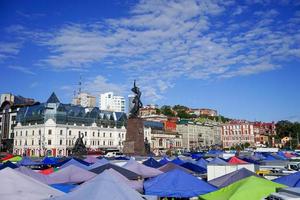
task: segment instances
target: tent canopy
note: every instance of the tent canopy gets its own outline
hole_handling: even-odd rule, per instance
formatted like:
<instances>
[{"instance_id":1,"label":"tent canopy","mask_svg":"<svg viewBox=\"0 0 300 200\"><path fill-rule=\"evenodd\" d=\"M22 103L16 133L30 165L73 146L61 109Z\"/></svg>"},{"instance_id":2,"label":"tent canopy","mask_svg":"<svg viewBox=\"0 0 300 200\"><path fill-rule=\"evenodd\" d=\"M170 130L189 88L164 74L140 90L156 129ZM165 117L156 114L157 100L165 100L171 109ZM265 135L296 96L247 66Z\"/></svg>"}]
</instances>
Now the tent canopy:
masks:
<instances>
[{"instance_id":1,"label":"tent canopy","mask_svg":"<svg viewBox=\"0 0 300 200\"><path fill-rule=\"evenodd\" d=\"M89 170L92 172L98 174L102 173L104 170L109 169L113 169L117 171L130 180L136 180L141 178L141 176L137 174L136 173L119 166L109 163L107 164L106 164L96 168Z\"/></svg>"},{"instance_id":2,"label":"tent canopy","mask_svg":"<svg viewBox=\"0 0 300 200\"><path fill-rule=\"evenodd\" d=\"M300 187L300 172L298 172L285 176L280 177L273 180L272 181L292 187Z\"/></svg>"},{"instance_id":3,"label":"tent canopy","mask_svg":"<svg viewBox=\"0 0 300 200\"><path fill-rule=\"evenodd\" d=\"M230 164L249 164L247 162L240 159L235 156L234 156L230 158L228 162Z\"/></svg>"},{"instance_id":4,"label":"tent canopy","mask_svg":"<svg viewBox=\"0 0 300 200\"><path fill-rule=\"evenodd\" d=\"M3 163L8 161L13 162L18 162L22 160L22 157L20 156L15 156L13 157L3 161Z\"/></svg>"},{"instance_id":5,"label":"tent canopy","mask_svg":"<svg viewBox=\"0 0 300 200\"><path fill-rule=\"evenodd\" d=\"M84 199L93 200L105 199L124 200L143 200L142 196L136 191L118 179L110 172L107 170L102 173L89 181L83 184L73 191L65 195L60 197L54 198L56 200L80 200Z\"/></svg>"},{"instance_id":6,"label":"tent canopy","mask_svg":"<svg viewBox=\"0 0 300 200\"><path fill-rule=\"evenodd\" d=\"M164 157L158 162L162 165L164 165L168 163L169 162L171 162L165 157Z\"/></svg>"},{"instance_id":7,"label":"tent canopy","mask_svg":"<svg viewBox=\"0 0 300 200\"><path fill-rule=\"evenodd\" d=\"M227 165L228 163L227 162L223 160L218 157L215 158L208 163L210 164L223 165Z\"/></svg>"},{"instance_id":8,"label":"tent canopy","mask_svg":"<svg viewBox=\"0 0 300 200\"><path fill-rule=\"evenodd\" d=\"M197 165L203 168L207 169L207 163L208 163L205 159L201 158L196 162L196 166Z\"/></svg>"},{"instance_id":9,"label":"tent canopy","mask_svg":"<svg viewBox=\"0 0 300 200\"><path fill-rule=\"evenodd\" d=\"M43 164L46 165L56 165L58 162L56 158L52 157L44 157L42 161Z\"/></svg>"},{"instance_id":10,"label":"tent canopy","mask_svg":"<svg viewBox=\"0 0 300 200\"><path fill-rule=\"evenodd\" d=\"M20 200L27 199L34 200L47 199L51 197L52 196L54 197L59 196L64 194L64 193L53 188L32 178L21 173L15 170L8 168L6 168L0 171L0 195L1 199L9 199Z\"/></svg>"},{"instance_id":11,"label":"tent canopy","mask_svg":"<svg viewBox=\"0 0 300 200\"><path fill-rule=\"evenodd\" d=\"M18 167L18 166L9 161L6 162L0 166L0 170L1 170L8 167L9 168L14 169Z\"/></svg>"},{"instance_id":12,"label":"tent canopy","mask_svg":"<svg viewBox=\"0 0 300 200\"><path fill-rule=\"evenodd\" d=\"M49 183L48 179L49 180L48 176L44 175L45 174L38 173L24 166L21 166L21 167L14 169L17 171L28 176L37 180L43 183L47 184Z\"/></svg>"},{"instance_id":13,"label":"tent canopy","mask_svg":"<svg viewBox=\"0 0 300 200\"><path fill-rule=\"evenodd\" d=\"M124 168L134 172L140 175L144 178L148 178L157 176L163 173L163 172L157 169L150 167L144 165L139 163L133 159L131 159L122 167Z\"/></svg>"},{"instance_id":14,"label":"tent canopy","mask_svg":"<svg viewBox=\"0 0 300 200\"><path fill-rule=\"evenodd\" d=\"M110 162L106 159L104 158L98 159L97 157L97 161L93 164L89 166L88 165L88 170L90 170L101 166Z\"/></svg>"},{"instance_id":15,"label":"tent canopy","mask_svg":"<svg viewBox=\"0 0 300 200\"><path fill-rule=\"evenodd\" d=\"M41 164L32 160L28 157L23 157L21 161L17 162L17 165L20 166L31 166L37 165Z\"/></svg>"},{"instance_id":16,"label":"tent canopy","mask_svg":"<svg viewBox=\"0 0 300 200\"><path fill-rule=\"evenodd\" d=\"M63 165L60 166L60 168L64 168L69 166L72 165L79 167L83 169L84 169L88 170L88 166L84 164L83 164L76 159L72 159L74 158L71 159L63 164Z\"/></svg>"},{"instance_id":17,"label":"tent canopy","mask_svg":"<svg viewBox=\"0 0 300 200\"><path fill-rule=\"evenodd\" d=\"M241 169L234 171L230 173L226 174L222 176L209 181L209 183L219 188L225 187L235 182L248 177L251 176L258 176L253 172L252 171L245 169L247 168L241 168Z\"/></svg>"},{"instance_id":18,"label":"tent canopy","mask_svg":"<svg viewBox=\"0 0 300 200\"><path fill-rule=\"evenodd\" d=\"M175 164L180 165L184 164L185 162L178 157L176 157L176 158L171 161L171 162Z\"/></svg>"},{"instance_id":19,"label":"tent canopy","mask_svg":"<svg viewBox=\"0 0 300 200\"><path fill-rule=\"evenodd\" d=\"M162 166L162 164L161 164L153 158L151 157L149 158L143 162L143 164L149 167L156 168L158 168Z\"/></svg>"},{"instance_id":20,"label":"tent canopy","mask_svg":"<svg viewBox=\"0 0 300 200\"><path fill-rule=\"evenodd\" d=\"M190 170L181 166L175 164L171 162L168 163L159 168L158 169L163 172L167 172L175 169L179 169L188 173L192 173L194 172Z\"/></svg>"},{"instance_id":21,"label":"tent canopy","mask_svg":"<svg viewBox=\"0 0 300 200\"><path fill-rule=\"evenodd\" d=\"M144 182L145 195L156 195L160 197L168 197L187 198L194 197L199 195L208 193L216 190L216 188L202 180L195 177L183 171L178 169L173 170L168 172L160 175L154 178L148 180Z\"/></svg>"},{"instance_id":22,"label":"tent canopy","mask_svg":"<svg viewBox=\"0 0 300 200\"><path fill-rule=\"evenodd\" d=\"M260 200L272 193L276 192L276 188L281 188L285 187L285 186L265 179L253 176L249 177L244 179L242 179L236 182L218 190L214 192L200 196L200 199L205 200L222 200L227 199L234 200L249 199L250 196L252 200Z\"/></svg>"},{"instance_id":23,"label":"tent canopy","mask_svg":"<svg viewBox=\"0 0 300 200\"><path fill-rule=\"evenodd\" d=\"M206 169L195 164L188 162L185 163L184 162L181 166L194 172L202 174L202 173L206 173L207 171Z\"/></svg>"},{"instance_id":24,"label":"tent canopy","mask_svg":"<svg viewBox=\"0 0 300 200\"><path fill-rule=\"evenodd\" d=\"M97 174L94 173L83 169L79 167L72 165L70 165L66 167L61 169L56 172L49 175L48 174L49 179L49 183L47 184L54 184L73 183L81 183L89 180L95 177Z\"/></svg>"}]
</instances>

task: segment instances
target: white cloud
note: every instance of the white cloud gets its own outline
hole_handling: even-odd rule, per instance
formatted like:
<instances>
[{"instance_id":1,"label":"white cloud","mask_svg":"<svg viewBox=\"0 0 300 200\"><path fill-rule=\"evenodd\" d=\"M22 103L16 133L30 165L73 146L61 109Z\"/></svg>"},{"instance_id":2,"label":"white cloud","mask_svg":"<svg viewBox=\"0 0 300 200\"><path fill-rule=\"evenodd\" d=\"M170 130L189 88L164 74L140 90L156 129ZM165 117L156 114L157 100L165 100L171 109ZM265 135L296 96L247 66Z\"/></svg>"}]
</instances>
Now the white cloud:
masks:
<instances>
[{"instance_id":1,"label":"white cloud","mask_svg":"<svg viewBox=\"0 0 300 200\"><path fill-rule=\"evenodd\" d=\"M9 66L8 68L19 71L26 74L32 75L36 75L37 74L28 68L19 66Z\"/></svg>"},{"instance_id":2,"label":"white cloud","mask_svg":"<svg viewBox=\"0 0 300 200\"><path fill-rule=\"evenodd\" d=\"M5 60L6 59L16 56L19 52L21 47L21 44L16 42L1 42L0 40L0 62Z\"/></svg>"}]
</instances>

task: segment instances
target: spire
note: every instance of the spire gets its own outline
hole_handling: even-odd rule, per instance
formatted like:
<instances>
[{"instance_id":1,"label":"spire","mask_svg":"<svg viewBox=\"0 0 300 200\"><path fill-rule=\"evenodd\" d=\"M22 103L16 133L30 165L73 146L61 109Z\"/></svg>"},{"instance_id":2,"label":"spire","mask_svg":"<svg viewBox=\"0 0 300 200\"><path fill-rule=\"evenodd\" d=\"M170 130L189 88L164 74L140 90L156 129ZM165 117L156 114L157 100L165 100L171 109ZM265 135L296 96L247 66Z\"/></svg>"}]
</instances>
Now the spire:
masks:
<instances>
[{"instance_id":1,"label":"spire","mask_svg":"<svg viewBox=\"0 0 300 200\"><path fill-rule=\"evenodd\" d=\"M59 99L58 98L54 92L53 92L49 98L48 97L47 103L60 103Z\"/></svg>"}]
</instances>

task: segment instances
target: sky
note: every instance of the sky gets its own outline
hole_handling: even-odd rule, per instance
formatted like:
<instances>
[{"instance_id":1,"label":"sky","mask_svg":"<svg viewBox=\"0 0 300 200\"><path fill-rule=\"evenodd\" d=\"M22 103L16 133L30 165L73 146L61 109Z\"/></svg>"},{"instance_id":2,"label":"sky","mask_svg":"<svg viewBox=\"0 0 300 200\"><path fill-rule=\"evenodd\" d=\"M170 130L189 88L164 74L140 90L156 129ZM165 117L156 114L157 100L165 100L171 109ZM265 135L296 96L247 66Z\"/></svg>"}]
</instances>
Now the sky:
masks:
<instances>
[{"instance_id":1,"label":"sky","mask_svg":"<svg viewBox=\"0 0 300 200\"><path fill-rule=\"evenodd\" d=\"M142 92L142 100L144 104L173 105L180 104L195 108L214 108L221 114L230 118L265 121L274 121L283 120L300 121L300 1L278 0L247 0L243 1L221 0L160 0L138 1L112 0L91 1L63 0L0 0L0 93L9 93L34 98L41 102L45 102L53 90L62 102L70 103L75 91L78 91L80 78L82 83L81 90L97 96L101 93L111 91L118 95L128 95L133 84L133 80L137 80L137 84Z\"/></svg>"}]
</instances>

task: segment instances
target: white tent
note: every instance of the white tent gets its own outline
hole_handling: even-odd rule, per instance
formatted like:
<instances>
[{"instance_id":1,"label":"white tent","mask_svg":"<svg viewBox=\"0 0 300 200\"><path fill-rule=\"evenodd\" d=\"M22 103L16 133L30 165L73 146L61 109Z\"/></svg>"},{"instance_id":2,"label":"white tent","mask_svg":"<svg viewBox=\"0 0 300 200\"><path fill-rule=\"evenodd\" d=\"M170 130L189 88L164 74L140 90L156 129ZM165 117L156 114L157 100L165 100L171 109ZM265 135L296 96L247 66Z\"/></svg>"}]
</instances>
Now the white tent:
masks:
<instances>
[{"instance_id":1,"label":"white tent","mask_svg":"<svg viewBox=\"0 0 300 200\"><path fill-rule=\"evenodd\" d=\"M86 182L73 191L63 196L54 198L56 200L83 200L81 199L96 200L103 199L107 200L111 199L116 200L143 200L142 195L123 182L118 180L112 173L106 170L94 178L87 182Z\"/></svg>"},{"instance_id":2,"label":"white tent","mask_svg":"<svg viewBox=\"0 0 300 200\"><path fill-rule=\"evenodd\" d=\"M22 173L23 174L24 174L41 182L47 184L49 184L49 177L47 175L41 174L26 167L24 166L20 166L22 167L19 167L15 169L13 170L15 170Z\"/></svg>"},{"instance_id":3,"label":"white tent","mask_svg":"<svg viewBox=\"0 0 300 200\"><path fill-rule=\"evenodd\" d=\"M81 168L73 165L70 165L53 173L47 176L49 177L48 184L52 184L71 183L81 183L89 180L98 175L94 173Z\"/></svg>"},{"instance_id":4,"label":"white tent","mask_svg":"<svg viewBox=\"0 0 300 200\"><path fill-rule=\"evenodd\" d=\"M53 188L37 180L30 177L10 168L6 168L0 171L0 199L3 200L28 200L36 200L47 199L51 197L55 197L63 195L64 193Z\"/></svg>"},{"instance_id":5,"label":"white tent","mask_svg":"<svg viewBox=\"0 0 300 200\"><path fill-rule=\"evenodd\" d=\"M139 163L133 159L131 159L122 167L128 170L132 171L140 175L144 178L148 178L157 176L163 173L163 172L157 169L150 167L147 166L143 164Z\"/></svg>"}]
</instances>

